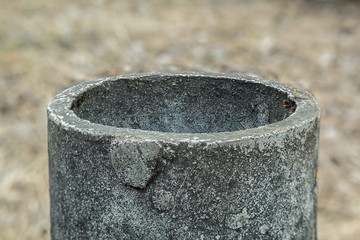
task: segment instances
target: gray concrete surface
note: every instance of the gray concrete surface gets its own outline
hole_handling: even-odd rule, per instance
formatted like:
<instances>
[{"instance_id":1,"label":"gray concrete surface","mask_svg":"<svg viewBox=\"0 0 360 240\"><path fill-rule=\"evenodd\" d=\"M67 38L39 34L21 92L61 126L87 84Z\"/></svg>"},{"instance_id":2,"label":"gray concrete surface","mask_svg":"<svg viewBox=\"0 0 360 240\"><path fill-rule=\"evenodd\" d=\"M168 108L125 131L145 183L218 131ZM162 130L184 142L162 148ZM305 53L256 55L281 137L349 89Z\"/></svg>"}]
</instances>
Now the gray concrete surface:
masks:
<instances>
[{"instance_id":1,"label":"gray concrete surface","mask_svg":"<svg viewBox=\"0 0 360 240\"><path fill-rule=\"evenodd\" d=\"M208 73L154 73L116 76L83 83L66 90L55 97L48 106L48 130L52 239L316 239L317 168L320 112L316 101L309 93L274 82L250 76Z\"/></svg>"}]
</instances>

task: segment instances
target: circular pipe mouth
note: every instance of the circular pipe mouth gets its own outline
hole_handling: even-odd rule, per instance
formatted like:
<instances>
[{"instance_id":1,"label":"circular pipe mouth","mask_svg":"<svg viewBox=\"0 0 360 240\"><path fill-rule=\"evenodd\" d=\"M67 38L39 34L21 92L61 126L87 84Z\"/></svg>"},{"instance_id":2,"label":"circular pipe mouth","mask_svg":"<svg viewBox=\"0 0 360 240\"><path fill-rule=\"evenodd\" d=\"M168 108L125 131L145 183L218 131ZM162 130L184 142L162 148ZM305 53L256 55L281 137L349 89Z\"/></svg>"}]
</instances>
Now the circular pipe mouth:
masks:
<instances>
[{"instance_id":1,"label":"circular pipe mouth","mask_svg":"<svg viewBox=\"0 0 360 240\"><path fill-rule=\"evenodd\" d=\"M211 136L217 134L235 132L244 136L249 135L249 131L262 133L259 129L282 129L301 123L310 118L319 116L319 109L316 101L309 93L272 81L246 75L211 73L178 72L180 73L153 73L133 74L100 79L83 83L68 89L55 97L48 107L49 116L68 127L97 134L113 135L122 131L134 136L139 133L160 135L169 134L173 137L177 134L184 134L189 136L193 134L207 134Z\"/></svg>"},{"instance_id":2,"label":"circular pipe mouth","mask_svg":"<svg viewBox=\"0 0 360 240\"><path fill-rule=\"evenodd\" d=\"M296 108L296 103L288 97L286 93L275 88L258 83L238 80L229 78L224 79L206 76L175 76L164 78L152 74L152 76L130 79L120 79L116 81L108 81L84 92L72 102L71 108L78 117L94 123L116 127L174 133L211 133L235 131L249 129L281 121L294 112Z\"/></svg>"}]
</instances>

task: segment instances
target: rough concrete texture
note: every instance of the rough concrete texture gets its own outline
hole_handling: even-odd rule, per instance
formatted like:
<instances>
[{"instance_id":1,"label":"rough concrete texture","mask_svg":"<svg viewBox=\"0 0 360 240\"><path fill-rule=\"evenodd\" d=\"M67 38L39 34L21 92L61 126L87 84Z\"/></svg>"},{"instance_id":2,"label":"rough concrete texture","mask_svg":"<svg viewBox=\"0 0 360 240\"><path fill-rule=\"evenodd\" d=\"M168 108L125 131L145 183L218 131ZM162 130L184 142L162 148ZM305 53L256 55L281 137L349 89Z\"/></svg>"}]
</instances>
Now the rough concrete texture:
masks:
<instances>
[{"instance_id":1,"label":"rough concrete texture","mask_svg":"<svg viewBox=\"0 0 360 240\"><path fill-rule=\"evenodd\" d=\"M111 77L88 82L73 87L56 96L48 107L48 128L52 239L316 239L317 167L320 111L315 100L309 93L288 87L272 81L259 79L251 76L207 73L154 73Z\"/></svg>"}]
</instances>

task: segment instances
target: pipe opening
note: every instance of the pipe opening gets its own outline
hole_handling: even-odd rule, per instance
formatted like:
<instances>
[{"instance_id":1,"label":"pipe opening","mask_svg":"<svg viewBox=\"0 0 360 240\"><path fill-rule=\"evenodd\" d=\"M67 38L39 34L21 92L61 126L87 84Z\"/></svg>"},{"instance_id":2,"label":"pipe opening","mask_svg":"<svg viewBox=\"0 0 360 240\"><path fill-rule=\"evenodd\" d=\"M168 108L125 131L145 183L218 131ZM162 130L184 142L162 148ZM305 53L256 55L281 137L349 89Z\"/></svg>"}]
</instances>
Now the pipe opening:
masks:
<instances>
[{"instance_id":1,"label":"pipe opening","mask_svg":"<svg viewBox=\"0 0 360 240\"><path fill-rule=\"evenodd\" d=\"M71 108L77 116L95 123L117 127L175 133L210 133L234 131L254 128L283 120L293 113L296 108L295 102L288 98L287 94L271 87L257 83L232 79L214 78L202 76L174 76L162 78L155 75L132 79L119 79L115 81L107 81L85 92L73 102Z\"/></svg>"}]
</instances>

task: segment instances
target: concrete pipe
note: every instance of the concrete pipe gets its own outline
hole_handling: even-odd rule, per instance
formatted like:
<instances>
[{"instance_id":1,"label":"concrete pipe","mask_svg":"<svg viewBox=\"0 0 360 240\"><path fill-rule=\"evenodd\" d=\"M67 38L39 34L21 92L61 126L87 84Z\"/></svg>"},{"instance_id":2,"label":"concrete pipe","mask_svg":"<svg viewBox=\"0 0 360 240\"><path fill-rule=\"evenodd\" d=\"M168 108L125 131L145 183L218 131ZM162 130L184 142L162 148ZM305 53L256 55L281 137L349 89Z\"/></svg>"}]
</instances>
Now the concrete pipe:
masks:
<instances>
[{"instance_id":1,"label":"concrete pipe","mask_svg":"<svg viewBox=\"0 0 360 240\"><path fill-rule=\"evenodd\" d=\"M261 239L316 239L317 180L320 112L316 101L309 93L271 81L245 75L185 72L181 73L158 73L136 74L105 78L83 83L68 89L56 96L48 106L48 134L52 239Z\"/></svg>"}]
</instances>

